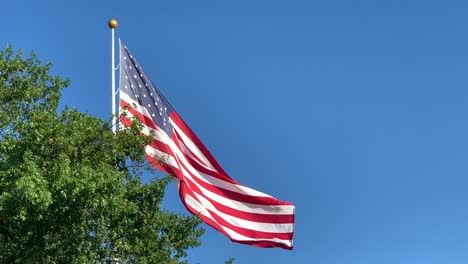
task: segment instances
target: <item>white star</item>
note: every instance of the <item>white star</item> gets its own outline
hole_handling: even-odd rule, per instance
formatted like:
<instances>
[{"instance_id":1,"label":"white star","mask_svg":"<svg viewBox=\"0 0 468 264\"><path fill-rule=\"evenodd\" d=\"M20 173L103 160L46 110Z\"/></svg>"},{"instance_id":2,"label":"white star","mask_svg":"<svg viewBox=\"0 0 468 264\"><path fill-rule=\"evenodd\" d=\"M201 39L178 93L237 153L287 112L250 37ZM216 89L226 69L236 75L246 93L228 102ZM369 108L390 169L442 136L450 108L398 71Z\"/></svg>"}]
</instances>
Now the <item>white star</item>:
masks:
<instances>
[{"instance_id":1,"label":"white star","mask_svg":"<svg viewBox=\"0 0 468 264\"><path fill-rule=\"evenodd\" d=\"M162 116L162 114L163 113L159 112L159 115Z\"/></svg>"},{"instance_id":2,"label":"white star","mask_svg":"<svg viewBox=\"0 0 468 264\"><path fill-rule=\"evenodd\" d=\"M129 66L129 69L132 69L132 66Z\"/></svg>"},{"instance_id":3,"label":"white star","mask_svg":"<svg viewBox=\"0 0 468 264\"><path fill-rule=\"evenodd\" d=\"M148 107L151 107L150 103L149 105L148 103Z\"/></svg>"},{"instance_id":4,"label":"white star","mask_svg":"<svg viewBox=\"0 0 468 264\"><path fill-rule=\"evenodd\" d=\"M150 96L153 96L152 92L151 94L150 92Z\"/></svg>"},{"instance_id":5,"label":"white star","mask_svg":"<svg viewBox=\"0 0 468 264\"><path fill-rule=\"evenodd\" d=\"M131 84L131 88L134 88L133 84Z\"/></svg>"},{"instance_id":6,"label":"white star","mask_svg":"<svg viewBox=\"0 0 468 264\"><path fill-rule=\"evenodd\" d=\"M137 77L137 75L132 76L136 79Z\"/></svg>"},{"instance_id":7,"label":"white star","mask_svg":"<svg viewBox=\"0 0 468 264\"><path fill-rule=\"evenodd\" d=\"M124 60L127 60L127 57L124 56Z\"/></svg>"},{"instance_id":8,"label":"white star","mask_svg":"<svg viewBox=\"0 0 468 264\"><path fill-rule=\"evenodd\" d=\"M153 112L152 114L153 118L155 115Z\"/></svg>"},{"instance_id":9,"label":"white star","mask_svg":"<svg viewBox=\"0 0 468 264\"><path fill-rule=\"evenodd\" d=\"M125 78L128 79L128 75L126 75Z\"/></svg>"},{"instance_id":10,"label":"white star","mask_svg":"<svg viewBox=\"0 0 468 264\"><path fill-rule=\"evenodd\" d=\"M157 97L158 102L159 101L159 97Z\"/></svg>"},{"instance_id":11,"label":"white star","mask_svg":"<svg viewBox=\"0 0 468 264\"><path fill-rule=\"evenodd\" d=\"M144 97L146 97L146 94L143 94Z\"/></svg>"},{"instance_id":12,"label":"white star","mask_svg":"<svg viewBox=\"0 0 468 264\"><path fill-rule=\"evenodd\" d=\"M125 85L125 89L128 89L128 87L129 86Z\"/></svg>"},{"instance_id":13,"label":"white star","mask_svg":"<svg viewBox=\"0 0 468 264\"><path fill-rule=\"evenodd\" d=\"M140 77L143 77L142 73L141 75L140 73Z\"/></svg>"},{"instance_id":14,"label":"white star","mask_svg":"<svg viewBox=\"0 0 468 264\"><path fill-rule=\"evenodd\" d=\"M138 84L141 89L142 87L142 85L140 84Z\"/></svg>"},{"instance_id":15,"label":"white star","mask_svg":"<svg viewBox=\"0 0 468 264\"><path fill-rule=\"evenodd\" d=\"M148 87L148 83L145 83L145 86Z\"/></svg>"}]
</instances>

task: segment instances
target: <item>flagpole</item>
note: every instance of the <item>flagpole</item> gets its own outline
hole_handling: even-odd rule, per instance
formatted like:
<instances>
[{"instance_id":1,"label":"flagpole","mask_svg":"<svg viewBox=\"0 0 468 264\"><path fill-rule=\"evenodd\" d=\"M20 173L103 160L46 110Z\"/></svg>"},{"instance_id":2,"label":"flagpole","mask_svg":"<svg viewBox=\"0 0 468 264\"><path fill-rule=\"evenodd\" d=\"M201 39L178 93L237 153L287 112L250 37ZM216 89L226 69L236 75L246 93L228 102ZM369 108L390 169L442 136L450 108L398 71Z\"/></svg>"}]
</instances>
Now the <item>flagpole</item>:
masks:
<instances>
[{"instance_id":1,"label":"flagpole","mask_svg":"<svg viewBox=\"0 0 468 264\"><path fill-rule=\"evenodd\" d=\"M116 28L118 24L117 20L113 19L112 19L108 21L108 25L111 30L112 36L112 66L112 117L112 121L111 125L112 129L112 132L116 132L117 123L116 108L116 104L115 99L116 95L115 88L115 68L116 70L115 63L115 28Z\"/></svg>"}]
</instances>

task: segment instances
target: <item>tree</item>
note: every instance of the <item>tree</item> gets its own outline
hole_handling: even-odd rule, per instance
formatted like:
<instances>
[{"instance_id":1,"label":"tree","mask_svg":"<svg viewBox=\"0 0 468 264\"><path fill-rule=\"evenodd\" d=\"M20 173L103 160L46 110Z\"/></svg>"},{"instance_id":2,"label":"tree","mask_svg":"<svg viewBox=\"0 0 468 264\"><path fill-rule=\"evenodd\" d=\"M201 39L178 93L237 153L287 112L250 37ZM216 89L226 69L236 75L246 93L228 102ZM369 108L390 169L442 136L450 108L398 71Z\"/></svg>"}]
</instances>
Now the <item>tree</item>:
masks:
<instances>
[{"instance_id":1,"label":"tree","mask_svg":"<svg viewBox=\"0 0 468 264\"><path fill-rule=\"evenodd\" d=\"M229 257L229 259L225 261L225 264L233 264L235 259L233 257Z\"/></svg>"},{"instance_id":2,"label":"tree","mask_svg":"<svg viewBox=\"0 0 468 264\"><path fill-rule=\"evenodd\" d=\"M149 142L149 138L142 136L139 130L140 123L135 122L133 127L114 134L110 130L109 124L103 120L69 108L58 110L61 91L69 82L59 77L54 77L49 74L50 63L42 64L34 54L24 60L21 51L15 52L12 47L0 52L0 263L136 263L185 263L186 250L200 245L199 237L203 234L198 217L170 213L160 207L166 186L171 180L170 176L158 178L146 184L141 183L140 176L143 170L151 170L144 161L143 145Z\"/></svg>"}]
</instances>

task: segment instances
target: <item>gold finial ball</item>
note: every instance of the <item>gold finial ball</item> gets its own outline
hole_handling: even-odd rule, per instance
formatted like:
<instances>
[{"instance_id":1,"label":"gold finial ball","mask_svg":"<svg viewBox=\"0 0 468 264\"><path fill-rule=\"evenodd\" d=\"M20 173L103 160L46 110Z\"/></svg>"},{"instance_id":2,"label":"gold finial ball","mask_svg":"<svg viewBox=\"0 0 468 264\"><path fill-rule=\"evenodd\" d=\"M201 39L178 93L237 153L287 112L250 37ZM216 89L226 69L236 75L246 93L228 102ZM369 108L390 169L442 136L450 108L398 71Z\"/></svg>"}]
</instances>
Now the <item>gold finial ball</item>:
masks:
<instances>
[{"instance_id":1,"label":"gold finial ball","mask_svg":"<svg viewBox=\"0 0 468 264\"><path fill-rule=\"evenodd\" d=\"M118 25L118 24L117 20L113 19L110 19L108 22L108 24L109 28L113 29L117 27Z\"/></svg>"}]
</instances>

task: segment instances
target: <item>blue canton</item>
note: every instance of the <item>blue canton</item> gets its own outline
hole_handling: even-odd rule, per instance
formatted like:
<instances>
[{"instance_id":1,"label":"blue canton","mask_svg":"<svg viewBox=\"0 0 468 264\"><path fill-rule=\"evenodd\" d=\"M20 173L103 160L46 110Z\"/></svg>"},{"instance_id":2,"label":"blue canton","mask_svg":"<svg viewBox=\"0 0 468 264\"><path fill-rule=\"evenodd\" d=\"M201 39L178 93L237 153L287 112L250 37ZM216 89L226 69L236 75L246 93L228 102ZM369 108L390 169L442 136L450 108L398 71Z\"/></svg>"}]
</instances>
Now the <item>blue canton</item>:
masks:
<instances>
[{"instance_id":1,"label":"blue canton","mask_svg":"<svg viewBox=\"0 0 468 264\"><path fill-rule=\"evenodd\" d=\"M136 60L130 53L123 43L120 43L120 91L126 94L143 108L145 108L156 125L167 133L169 137L172 135L173 128L169 118L170 115L174 110L157 88L147 76Z\"/></svg>"}]
</instances>

